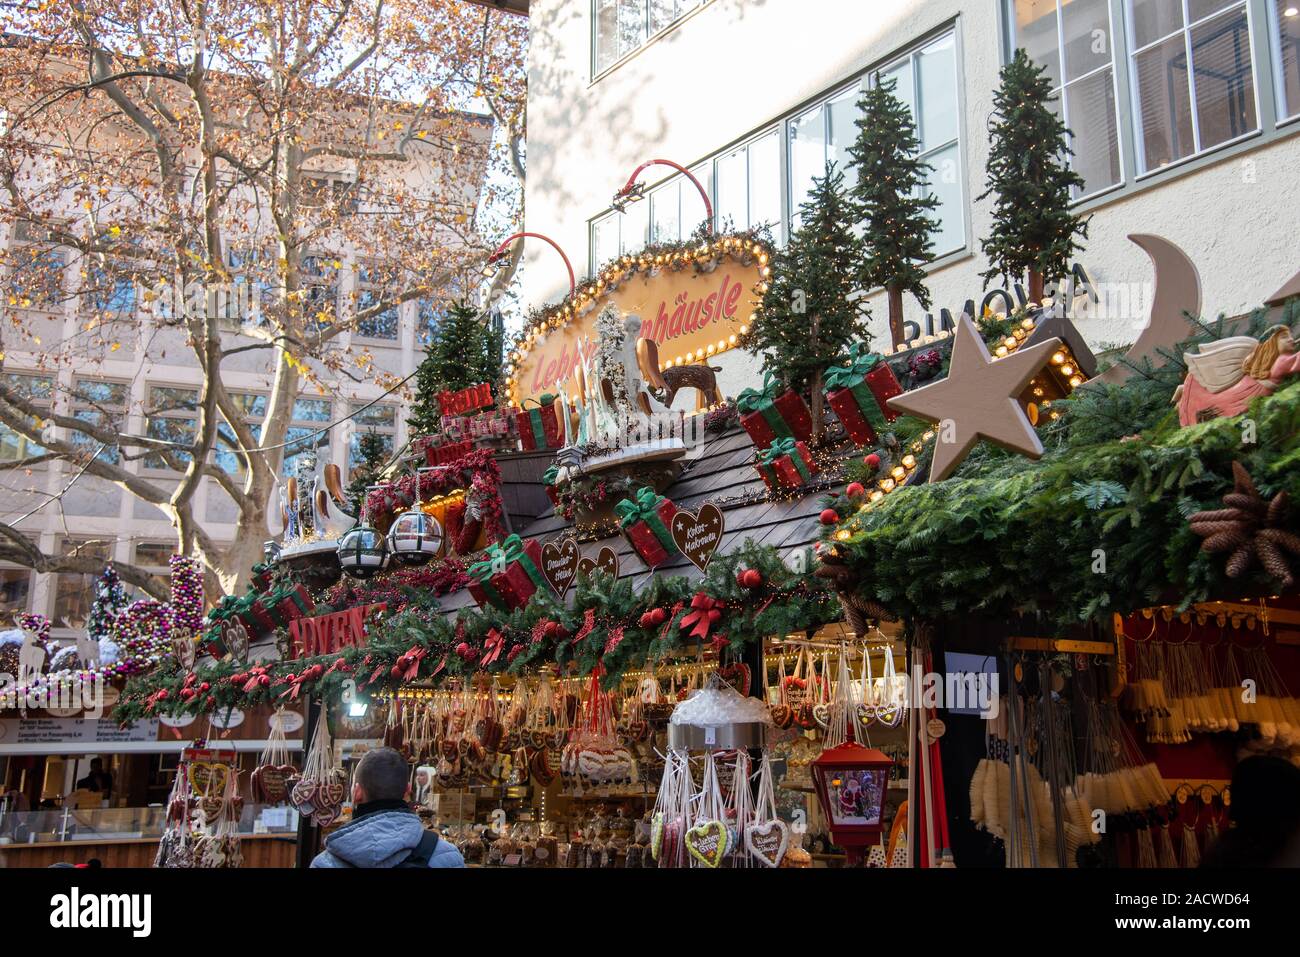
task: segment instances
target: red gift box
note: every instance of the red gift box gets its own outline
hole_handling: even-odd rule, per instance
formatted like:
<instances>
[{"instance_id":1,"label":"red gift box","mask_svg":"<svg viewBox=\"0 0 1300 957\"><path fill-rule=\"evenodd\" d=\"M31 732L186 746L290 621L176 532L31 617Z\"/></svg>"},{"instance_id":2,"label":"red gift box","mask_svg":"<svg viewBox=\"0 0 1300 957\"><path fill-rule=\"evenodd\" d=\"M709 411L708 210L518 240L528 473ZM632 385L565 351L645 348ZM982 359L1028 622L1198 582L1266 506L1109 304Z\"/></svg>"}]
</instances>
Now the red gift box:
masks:
<instances>
[{"instance_id":1,"label":"red gift box","mask_svg":"<svg viewBox=\"0 0 1300 957\"><path fill-rule=\"evenodd\" d=\"M276 622L260 599L250 606L245 614L240 616L250 633L254 635L261 635L274 630L277 626Z\"/></svg>"},{"instance_id":2,"label":"red gift box","mask_svg":"<svg viewBox=\"0 0 1300 957\"><path fill-rule=\"evenodd\" d=\"M444 464L458 460L473 450L476 444L471 440L467 440L444 445L437 446L427 443L424 448L426 463L430 467Z\"/></svg>"},{"instance_id":3,"label":"red gift box","mask_svg":"<svg viewBox=\"0 0 1300 957\"><path fill-rule=\"evenodd\" d=\"M515 561L508 564L502 574L494 576L490 581L512 609L525 606L540 584L532 578L521 561ZM534 540L530 540L524 543L524 552L539 572L542 566L541 544Z\"/></svg>"},{"instance_id":4,"label":"red gift box","mask_svg":"<svg viewBox=\"0 0 1300 957\"><path fill-rule=\"evenodd\" d=\"M808 484L812 477L820 472L820 468L813 459L805 442L799 441L794 443L794 454L787 453L772 457L770 461L761 461L755 465L770 491L777 493L787 489L798 488ZM794 455L799 455L800 462L796 462ZM802 463L803 470L799 469Z\"/></svg>"},{"instance_id":5,"label":"red gift box","mask_svg":"<svg viewBox=\"0 0 1300 957\"><path fill-rule=\"evenodd\" d=\"M870 366L870 371L856 377L852 366L833 369L828 384L841 386L827 391L827 400L852 440L859 446L869 446L877 443L879 430L895 420L901 414L888 406L887 400L903 392L890 365L876 356L858 357L859 367ZM871 365L872 358L878 360Z\"/></svg>"},{"instance_id":6,"label":"red gift box","mask_svg":"<svg viewBox=\"0 0 1300 957\"><path fill-rule=\"evenodd\" d=\"M554 396L543 395L535 408L521 408L515 414L519 436L523 450L534 450L542 448L559 448L563 443L563 431L558 414L559 406ZM539 422L541 435L537 434Z\"/></svg>"},{"instance_id":7,"label":"red gift box","mask_svg":"<svg viewBox=\"0 0 1300 957\"><path fill-rule=\"evenodd\" d=\"M773 401L769 413L774 411L784 423L784 431L780 433L763 411L748 412L740 416L740 422L758 449L764 449L776 439L787 435L803 442L811 438L812 426L810 410L800 395L792 390L786 390Z\"/></svg>"},{"instance_id":8,"label":"red gift box","mask_svg":"<svg viewBox=\"0 0 1300 957\"><path fill-rule=\"evenodd\" d=\"M554 506L558 507L560 503L558 491L557 491L555 486L551 485L544 486L544 487L548 496L552 502Z\"/></svg>"},{"instance_id":9,"label":"red gift box","mask_svg":"<svg viewBox=\"0 0 1300 957\"><path fill-rule=\"evenodd\" d=\"M648 567L653 568L668 560L671 554L646 520L641 520L623 527L624 537ZM672 519L677 510L675 505L665 497L656 507L655 511L665 529L671 529Z\"/></svg>"}]
</instances>

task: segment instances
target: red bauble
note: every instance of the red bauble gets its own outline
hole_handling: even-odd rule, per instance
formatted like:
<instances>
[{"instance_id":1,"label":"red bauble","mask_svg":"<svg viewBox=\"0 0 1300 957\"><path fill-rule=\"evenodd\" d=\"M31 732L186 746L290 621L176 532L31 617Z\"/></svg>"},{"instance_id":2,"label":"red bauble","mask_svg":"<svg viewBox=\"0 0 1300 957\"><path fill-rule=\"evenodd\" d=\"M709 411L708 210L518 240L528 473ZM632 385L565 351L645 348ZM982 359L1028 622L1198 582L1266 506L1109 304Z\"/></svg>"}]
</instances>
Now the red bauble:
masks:
<instances>
[{"instance_id":1,"label":"red bauble","mask_svg":"<svg viewBox=\"0 0 1300 957\"><path fill-rule=\"evenodd\" d=\"M868 467L874 470L879 469L881 462L880 456L875 453L870 453L862 459Z\"/></svg>"},{"instance_id":2,"label":"red bauble","mask_svg":"<svg viewBox=\"0 0 1300 957\"><path fill-rule=\"evenodd\" d=\"M863 494L865 490L864 486L861 483L853 482L846 487L845 492L850 498L859 496Z\"/></svg>"},{"instance_id":3,"label":"red bauble","mask_svg":"<svg viewBox=\"0 0 1300 957\"><path fill-rule=\"evenodd\" d=\"M477 656L473 648L466 642L460 642L454 649L457 655L468 661L474 660Z\"/></svg>"},{"instance_id":4,"label":"red bauble","mask_svg":"<svg viewBox=\"0 0 1300 957\"><path fill-rule=\"evenodd\" d=\"M751 568L744 571L740 577L740 584L744 587L750 589L761 587L763 584L763 575L756 569Z\"/></svg>"},{"instance_id":5,"label":"red bauble","mask_svg":"<svg viewBox=\"0 0 1300 957\"><path fill-rule=\"evenodd\" d=\"M827 526L836 524L839 520L838 514L834 509L826 508L820 514L819 519L820 523Z\"/></svg>"},{"instance_id":6,"label":"red bauble","mask_svg":"<svg viewBox=\"0 0 1300 957\"><path fill-rule=\"evenodd\" d=\"M656 626L664 624L668 618L668 611L661 607L653 609L650 613L652 624Z\"/></svg>"},{"instance_id":7,"label":"red bauble","mask_svg":"<svg viewBox=\"0 0 1300 957\"><path fill-rule=\"evenodd\" d=\"M648 611L641 614L638 621L639 628L645 629L651 627L652 627L651 612Z\"/></svg>"},{"instance_id":8,"label":"red bauble","mask_svg":"<svg viewBox=\"0 0 1300 957\"><path fill-rule=\"evenodd\" d=\"M554 621L548 621L545 626L544 633L545 637L549 639L554 639L557 637L560 627L558 623Z\"/></svg>"}]
</instances>

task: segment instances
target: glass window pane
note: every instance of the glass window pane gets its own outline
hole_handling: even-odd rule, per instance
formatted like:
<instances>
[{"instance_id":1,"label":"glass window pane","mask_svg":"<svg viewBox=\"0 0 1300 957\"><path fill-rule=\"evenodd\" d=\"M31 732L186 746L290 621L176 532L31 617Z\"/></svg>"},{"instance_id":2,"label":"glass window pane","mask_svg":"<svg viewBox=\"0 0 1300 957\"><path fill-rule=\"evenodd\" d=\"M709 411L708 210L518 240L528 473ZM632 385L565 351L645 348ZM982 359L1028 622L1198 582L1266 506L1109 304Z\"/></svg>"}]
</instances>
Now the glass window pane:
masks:
<instances>
[{"instance_id":1,"label":"glass window pane","mask_svg":"<svg viewBox=\"0 0 1300 957\"><path fill-rule=\"evenodd\" d=\"M912 62L910 58L886 70L881 71L878 76L878 81L887 83L893 80L894 84L894 95L911 108L914 124L916 120L916 106Z\"/></svg>"},{"instance_id":2,"label":"glass window pane","mask_svg":"<svg viewBox=\"0 0 1300 957\"><path fill-rule=\"evenodd\" d=\"M592 243L593 259L591 266L593 274L619 254L619 217L617 213L594 223Z\"/></svg>"},{"instance_id":3,"label":"glass window pane","mask_svg":"<svg viewBox=\"0 0 1300 957\"><path fill-rule=\"evenodd\" d=\"M790 207L793 227L797 228L799 223L799 208L805 201L812 187L813 178L824 175L826 163L826 120L825 109L820 105L791 120L789 127L789 153L791 188Z\"/></svg>"},{"instance_id":4,"label":"glass window pane","mask_svg":"<svg viewBox=\"0 0 1300 957\"><path fill-rule=\"evenodd\" d=\"M781 204L780 196L781 184L778 135L775 130L749 145L749 208L751 228L764 224L772 224L775 238L780 236Z\"/></svg>"},{"instance_id":5,"label":"glass window pane","mask_svg":"<svg viewBox=\"0 0 1300 957\"><path fill-rule=\"evenodd\" d=\"M56 628L85 628L94 596L94 575L62 572L56 575L55 593L52 623ZM105 541L77 542L65 540L61 543L61 554L65 556L71 555L103 562L107 562L110 557L110 544Z\"/></svg>"},{"instance_id":6,"label":"glass window pane","mask_svg":"<svg viewBox=\"0 0 1300 957\"><path fill-rule=\"evenodd\" d=\"M1188 9L1190 20L1193 23L1240 3L1240 0L1189 0Z\"/></svg>"},{"instance_id":7,"label":"glass window pane","mask_svg":"<svg viewBox=\"0 0 1300 957\"><path fill-rule=\"evenodd\" d=\"M1075 196L1085 195L1118 183L1121 175L1119 154L1117 117L1112 71L1108 69L1067 86L1065 93L1071 133L1070 144L1074 154L1071 160L1072 168L1085 180L1085 187Z\"/></svg>"},{"instance_id":8,"label":"glass window pane","mask_svg":"<svg viewBox=\"0 0 1300 957\"><path fill-rule=\"evenodd\" d=\"M646 245L649 220L649 213L648 204L641 203L632 204L622 216L619 253L624 254L638 252Z\"/></svg>"},{"instance_id":9,"label":"glass window pane","mask_svg":"<svg viewBox=\"0 0 1300 957\"><path fill-rule=\"evenodd\" d=\"M596 70L600 72L612 65L618 58L617 6L619 0L597 0L594 26L596 37Z\"/></svg>"},{"instance_id":10,"label":"glass window pane","mask_svg":"<svg viewBox=\"0 0 1300 957\"><path fill-rule=\"evenodd\" d=\"M656 189L650 194L652 231L651 238L652 243L676 242L681 238L681 226L680 205L681 183L675 179L667 184Z\"/></svg>"},{"instance_id":11,"label":"glass window pane","mask_svg":"<svg viewBox=\"0 0 1300 957\"><path fill-rule=\"evenodd\" d=\"M331 402L327 399L300 398L295 402L292 419L296 422L328 422L331 415ZM391 425L393 418L392 407L376 407L382 409L386 409L387 420Z\"/></svg>"},{"instance_id":12,"label":"glass window pane","mask_svg":"<svg viewBox=\"0 0 1300 957\"><path fill-rule=\"evenodd\" d=\"M649 0L648 4L649 22L649 32L653 34L669 25L680 15L679 10L687 7L688 3L675 0Z\"/></svg>"},{"instance_id":13,"label":"glass window pane","mask_svg":"<svg viewBox=\"0 0 1300 957\"><path fill-rule=\"evenodd\" d=\"M1131 0L1132 19L1134 32L1134 47L1139 48L1147 45L1178 30L1183 26L1182 5L1181 0Z\"/></svg>"},{"instance_id":14,"label":"glass window pane","mask_svg":"<svg viewBox=\"0 0 1300 957\"><path fill-rule=\"evenodd\" d=\"M1064 40L1065 76L1067 82L1112 62L1112 40L1110 25L1108 0L1064 0L1061 10Z\"/></svg>"},{"instance_id":15,"label":"glass window pane","mask_svg":"<svg viewBox=\"0 0 1300 957\"><path fill-rule=\"evenodd\" d=\"M940 205L932 213L938 225L933 235L933 252L936 257L962 247L965 243L962 193L958 144L954 144L926 158L932 169L927 178L928 192L939 199Z\"/></svg>"},{"instance_id":16,"label":"glass window pane","mask_svg":"<svg viewBox=\"0 0 1300 957\"><path fill-rule=\"evenodd\" d=\"M1150 171L1189 155L1195 151L1189 93L1186 74L1186 50L1183 33L1179 34L1134 57L1137 83L1137 110L1141 125L1141 147L1144 171Z\"/></svg>"},{"instance_id":17,"label":"glass window pane","mask_svg":"<svg viewBox=\"0 0 1300 957\"><path fill-rule=\"evenodd\" d=\"M1034 63L1045 66L1054 86L1060 86L1061 80L1056 0L1015 0L1015 35L1014 40L1016 47L1023 48Z\"/></svg>"},{"instance_id":18,"label":"glass window pane","mask_svg":"<svg viewBox=\"0 0 1300 957\"><path fill-rule=\"evenodd\" d=\"M31 572L23 569L3 568L0 572L0 612L12 613L27 612L31 580Z\"/></svg>"},{"instance_id":19,"label":"glass window pane","mask_svg":"<svg viewBox=\"0 0 1300 957\"><path fill-rule=\"evenodd\" d=\"M1282 93L1279 109L1280 116L1292 116L1300 114L1300 0L1275 0L1276 11L1279 30L1278 40L1280 49L1279 68L1281 78L1279 86Z\"/></svg>"},{"instance_id":20,"label":"glass window pane","mask_svg":"<svg viewBox=\"0 0 1300 957\"><path fill-rule=\"evenodd\" d=\"M828 146L828 160L835 163L837 169L844 173L846 186L851 188L857 180L857 170L849 168L850 161L849 150L856 138L858 132L855 123L859 114L857 103L861 92L856 87L831 102L829 106L830 138Z\"/></svg>"},{"instance_id":21,"label":"glass window pane","mask_svg":"<svg viewBox=\"0 0 1300 957\"><path fill-rule=\"evenodd\" d=\"M955 34L949 34L920 51L918 58L920 76L919 107L921 117L919 135L923 153L957 139L959 122L956 89Z\"/></svg>"},{"instance_id":22,"label":"glass window pane","mask_svg":"<svg viewBox=\"0 0 1300 957\"><path fill-rule=\"evenodd\" d=\"M746 152L743 147L717 160L716 213L719 231L735 228L744 230L749 226Z\"/></svg>"},{"instance_id":23,"label":"glass window pane","mask_svg":"<svg viewBox=\"0 0 1300 957\"><path fill-rule=\"evenodd\" d=\"M618 17L619 37L619 55L624 56L635 50L645 41L645 9L644 0L620 0Z\"/></svg>"},{"instance_id":24,"label":"glass window pane","mask_svg":"<svg viewBox=\"0 0 1300 957\"><path fill-rule=\"evenodd\" d=\"M399 315L396 307L392 306L357 321L357 335L363 337L393 340L398 339L399 323ZM358 313L371 308L382 300L378 293L363 289L358 295L356 308Z\"/></svg>"},{"instance_id":25,"label":"glass window pane","mask_svg":"<svg viewBox=\"0 0 1300 957\"><path fill-rule=\"evenodd\" d=\"M1202 24L1190 31L1201 150L1255 130L1257 125L1248 20L1246 12L1243 8Z\"/></svg>"},{"instance_id":26,"label":"glass window pane","mask_svg":"<svg viewBox=\"0 0 1300 957\"><path fill-rule=\"evenodd\" d=\"M361 433L354 433L350 440L348 460L348 467L349 475L363 461L360 449ZM393 435L380 435L381 443L385 455L391 455L393 448Z\"/></svg>"},{"instance_id":27,"label":"glass window pane","mask_svg":"<svg viewBox=\"0 0 1300 957\"><path fill-rule=\"evenodd\" d=\"M681 229L684 237L692 235L706 219L706 206L698 188L688 179L683 178L680 188L681 218ZM711 188L711 165L707 162L690 170L707 194Z\"/></svg>"}]
</instances>

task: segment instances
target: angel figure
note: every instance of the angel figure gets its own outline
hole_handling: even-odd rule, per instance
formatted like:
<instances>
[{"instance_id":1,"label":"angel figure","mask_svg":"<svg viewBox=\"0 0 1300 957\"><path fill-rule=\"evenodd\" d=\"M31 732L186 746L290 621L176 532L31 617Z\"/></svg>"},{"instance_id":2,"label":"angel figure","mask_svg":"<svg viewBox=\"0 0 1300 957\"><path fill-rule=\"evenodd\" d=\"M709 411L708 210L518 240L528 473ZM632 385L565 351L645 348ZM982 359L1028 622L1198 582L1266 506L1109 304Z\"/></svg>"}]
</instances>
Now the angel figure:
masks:
<instances>
[{"instance_id":1,"label":"angel figure","mask_svg":"<svg viewBox=\"0 0 1300 957\"><path fill-rule=\"evenodd\" d=\"M1197 353L1185 353L1188 370L1187 377L1175 392L1172 401L1178 406L1180 425L1186 426L1221 417L1231 417L1243 413L1254 398L1272 393L1288 376L1300 374L1300 358L1294 337L1286 325L1277 325L1270 328L1262 342L1248 336L1229 337L1215 342L1200 345Z\"/></svg>"}]
</instances>

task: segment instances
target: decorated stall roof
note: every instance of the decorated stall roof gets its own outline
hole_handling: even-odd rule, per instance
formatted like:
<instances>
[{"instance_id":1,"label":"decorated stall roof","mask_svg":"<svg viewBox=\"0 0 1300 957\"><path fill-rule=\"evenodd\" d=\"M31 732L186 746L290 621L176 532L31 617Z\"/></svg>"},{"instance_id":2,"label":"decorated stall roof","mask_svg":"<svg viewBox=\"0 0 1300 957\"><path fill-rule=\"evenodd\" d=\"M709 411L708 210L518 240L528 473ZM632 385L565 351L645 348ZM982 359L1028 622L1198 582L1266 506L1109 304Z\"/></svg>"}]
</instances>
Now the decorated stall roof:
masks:
<instances>
[{"instance_id":1,"label":"decorated stall roof","mask_svg":"<svg viewBox=\"0 0 1300 957\"><path fill-rule=\"evenodd\" d=\"M812 546L818 536L821 495L806 493L793 499L769 501L763 483L754 470L754 446L748 435L737 427L704 442L701 454L687 465L681 476L662 493L680 508L693 512L709 501L719 506L724 513L725 531L716 554L731 553L749 538L756 544L778 548L786 558L800 549ZM590 541L579 542L580 556L594 559L603 547L613 548L619 559L619 578L630 578L638 590L655 575L679 575L695 581L703 575L684 555L676 554L651 571L619 534ZM554 513L549 506L530 524L516 530L522 538L540 543L557 539L572 530L572 524ZM467 589L445 596L441 602L443 614L451 615L476 603Z\"/></svg>"}]
</instances>

